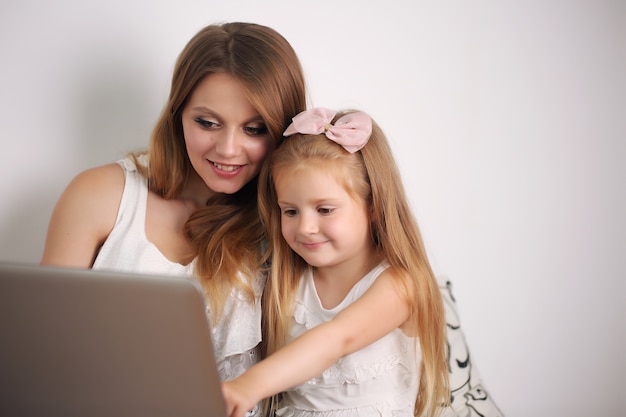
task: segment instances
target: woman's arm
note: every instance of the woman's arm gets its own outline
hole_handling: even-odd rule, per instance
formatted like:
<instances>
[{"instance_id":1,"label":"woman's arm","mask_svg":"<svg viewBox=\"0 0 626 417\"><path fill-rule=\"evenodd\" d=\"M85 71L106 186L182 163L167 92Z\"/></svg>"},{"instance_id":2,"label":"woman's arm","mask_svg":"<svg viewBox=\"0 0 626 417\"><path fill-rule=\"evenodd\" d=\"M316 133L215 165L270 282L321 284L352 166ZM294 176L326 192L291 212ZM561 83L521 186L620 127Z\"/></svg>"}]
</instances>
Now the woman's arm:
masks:
<instances>
[{"instance_id":1,"label":"woman's arm","mask_svg":"<svg viewBox=\"0 0 626 417\"><path fill-rule=\"evenodd\" d=\"M110 164L82 172L73 179L61 195L53 211L49 225L44 250L40 264L90 268L93 263L98 250L112 229L115 222L124 186L124 174L119 164Z\"/></svg>"},{"instance_id":2,"label":"woman's arm","mask_svg":"<svg viewBox=\"0 0 626 417\"><path fill-rule=\"evenodd\" d=\"M242 416L261 400L304 382L320 374L341 358L358 350L381 338L402 325L409 317L409 306L406 298L399 292L399 288L390 272L386 270L360 298L337 315L333 320L319 325L305 333L251 368L241 376L223 384L223 391L229 416Z\"/></svg>"}]
</instances>

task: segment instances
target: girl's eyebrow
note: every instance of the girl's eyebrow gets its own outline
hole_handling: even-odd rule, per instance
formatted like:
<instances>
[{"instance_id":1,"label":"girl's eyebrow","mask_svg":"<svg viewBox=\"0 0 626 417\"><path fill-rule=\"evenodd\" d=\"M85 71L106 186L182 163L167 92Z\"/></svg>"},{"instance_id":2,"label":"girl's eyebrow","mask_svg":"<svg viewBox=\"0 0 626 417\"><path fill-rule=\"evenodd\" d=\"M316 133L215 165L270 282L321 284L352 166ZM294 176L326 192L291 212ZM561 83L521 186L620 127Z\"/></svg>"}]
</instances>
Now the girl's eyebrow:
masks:
<instances>
[{"instance_id":1,"label":"girl's eyebrow","mask_svg":"<svg viewBox=\"0 0 626 417\"><path fill-rule=\"evenodd\" d=\"M317 198L313 200L307 201L306 204L317 205L337 205L342 200L334 197L323 197L321 198ZM293 206L294 204L284 200L278 200L277 203L278 205Z\"/></svg>"},{"instance_id":2,"label":"girl's eyebrow","mask_svg":"<svg viewBox=\"0 0 626 417\"><path fill-rule=\"evenodd\" d=\"M280 206L293 206L293 203L287 202L289 201L282 200L278 200L277 203Z\"/></svg>"}]
</instances>

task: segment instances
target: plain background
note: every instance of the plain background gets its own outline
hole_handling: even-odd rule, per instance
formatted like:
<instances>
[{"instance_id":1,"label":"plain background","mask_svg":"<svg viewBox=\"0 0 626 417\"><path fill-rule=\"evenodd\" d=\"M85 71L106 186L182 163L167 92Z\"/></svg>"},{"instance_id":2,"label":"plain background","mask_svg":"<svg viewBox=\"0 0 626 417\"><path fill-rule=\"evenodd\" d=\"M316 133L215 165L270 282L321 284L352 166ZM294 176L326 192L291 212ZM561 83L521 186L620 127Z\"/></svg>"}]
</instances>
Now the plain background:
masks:
<instances>
[{"instance_id":1,"label":"plain background","mask_svg":"<svg viewBox=\"0 0 626 417\"><path fill-rule=\"evenodd\" d=\"M624 272L626 192L626 6L624 1L371 1L169 1L3 0L0 4L0 260L39 262L48 220L58 196L76 172L118 159L129 151L145 147L153 124L165 102L175 58L191 36L208 23L234 20L260 22L276 29L292 43L304 65L312 105L335 108L354 107L368 111L381 125L391 141L412 204L436 270L451 279L471 351L487 388L506 416L621 416L626 405L621 386L625 372Z\"/></svg>"}]
</instances>

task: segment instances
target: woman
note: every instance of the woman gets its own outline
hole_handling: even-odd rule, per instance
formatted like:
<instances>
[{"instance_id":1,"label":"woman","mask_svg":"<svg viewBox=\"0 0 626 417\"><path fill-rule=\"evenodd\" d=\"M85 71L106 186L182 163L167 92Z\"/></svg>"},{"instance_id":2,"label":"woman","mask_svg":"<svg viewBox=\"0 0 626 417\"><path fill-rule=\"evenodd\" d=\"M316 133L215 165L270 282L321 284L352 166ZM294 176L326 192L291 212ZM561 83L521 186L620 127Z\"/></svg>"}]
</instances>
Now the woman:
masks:
<instances>
[{"instance_id":1,"label":"woman","mask_svg":"<svg viewBox=\"0 0 626 417\"><path fill-rule=\"evenodd\" d=\"M299 60L289 43L272 28L249 23L229 23L205 27L192 38L180 54L174 70L169 99L154 129L148 152L132 155L119 162L91 169L77 175L62 194L52 214L41 264L136 272L196 276L204 288L212 324L218 370L224 380L234 378L257 361L257 346L261 340L260 319L260 298L265 278L259 273L260 247L264 234L257 214L256 191L257 177L265 157L271 152L291 118L306 107L304 77Z\"/></svg>"}]
</instances>

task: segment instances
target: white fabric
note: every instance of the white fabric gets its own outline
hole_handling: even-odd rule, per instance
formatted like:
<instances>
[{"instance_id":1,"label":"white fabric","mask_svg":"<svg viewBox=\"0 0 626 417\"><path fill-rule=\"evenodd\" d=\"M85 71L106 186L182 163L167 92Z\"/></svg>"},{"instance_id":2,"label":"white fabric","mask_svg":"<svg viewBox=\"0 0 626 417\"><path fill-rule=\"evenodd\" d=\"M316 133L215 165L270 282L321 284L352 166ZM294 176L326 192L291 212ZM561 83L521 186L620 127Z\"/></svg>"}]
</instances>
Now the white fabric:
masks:
<instances>
[{"instance_id":1,"label":"white fabric","mask_svg":"<svg viewBox=\"0 0 626 417\"><path fill-rule=\"evenodd\" d=\"M412 416L419 384L419 364L421 360L421 352L417 338L408 337L399 329L394 329L392 332L368 346L341 359L319 376L287 391L281 401L277 415L282 417L305 416L333 417L342 416ZM329 310L323 308L317 294L311 272L304 273L299 285L290 334L291 339L320 324L329 321L363 294L386 268L386 265L379 265L359 281L339 305Z\"/></svg>"},{"instance_id":2,"label":"white fabric","mask_svg":"<svg viewBox=\"0 0 626 417\"><path fill-rule=\"evenodd\" d=\"M100 250L94 262L93 269L133 272L147 274L151 273L169 275L193 276L193 262L186 266L169 260L147 238L145 232L146 209L148 193L147 180L137 170L131 159L127 158L118 162L125 172L125 184L114 228ZM238 376L259 360L258 345L261 340L261 309L260 300L265 278L259 274L255 288L256 302L252 305L246 301L239 291L233 290L231 297L227 300L222 318L216 325L211 326L218 372L222 380L229 380ZM258 406L251 415L260 415ZM139 161L144 164L145 159Z\"/></svg>"},{"instance_id":3,"label":"white fabric","mask_svg":"<svg viewBox=\"0 0 626 417\"><path fill-rule=\"evenodd\" d=\"M261 297L265 280L260 274L255 289L255 303L253 307L238 290L233 290L231 297L227 300L221 320L212 328L212 335L215 347L215 355L218 362L218 372L223 380L233 379L241 374L259 360L259 355L257 347L261 340Z\"/></svg>"},{"instance_id":4,"label":"white fabric","mask_svg":"<svg viewBox=\"0 0 626 417\"><path fill-rule=\"evenodd\" d=\"M461 324L452 290L452 283L444 277L438 277L439 285L443 298L447 325L447 338L449 350L448 361L450 387L451 391L450 406L443 410L439 417L503 417L504 415L486 389L478 370L472 359Z\"/></svg>"},{"instance_id":5,"label":"white fabric","mask_svg":"<svg viewBox=\"0 0 626 417\"><path fill-rule=\"evenodd\" d=\"M93 269L103 269L130 272L190 276L193 271L193 264L183 265L170 261L147 238L145 232L146 207L148 194L147 181L137 170L131 159L127 158L118 162L125 171L125 184L115 224L111 232L101 248L94 262Z\"/></svg>"}]
</instances>

